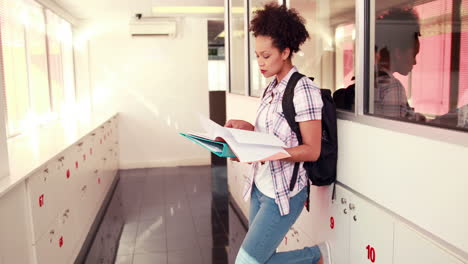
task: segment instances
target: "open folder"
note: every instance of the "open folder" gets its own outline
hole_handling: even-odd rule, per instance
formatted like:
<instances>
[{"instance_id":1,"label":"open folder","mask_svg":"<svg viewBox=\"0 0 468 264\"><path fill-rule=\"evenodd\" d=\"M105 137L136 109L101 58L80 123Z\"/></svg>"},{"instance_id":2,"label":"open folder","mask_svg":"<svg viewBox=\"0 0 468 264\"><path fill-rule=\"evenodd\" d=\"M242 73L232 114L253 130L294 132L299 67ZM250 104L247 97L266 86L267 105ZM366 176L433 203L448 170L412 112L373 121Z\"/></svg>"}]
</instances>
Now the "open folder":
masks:
<instances>
[{"instance_id":1,"label":"open folder","mask_svg":"<svg viewBox=\"0 0 468 264\"><path fill-rule=\"evenodd\" d=\"M257 132L223 127L208 119L200 115L200 120L206 132L204 133L195 132L187 133L178 133L195 142L201 146L209 150L216 155L222 157L237 157L240 162L253 162L273 160L277 160L290 157L290 155L284 148L284 143L278 138L271 134Z\"/></svg>"}]
</instances>

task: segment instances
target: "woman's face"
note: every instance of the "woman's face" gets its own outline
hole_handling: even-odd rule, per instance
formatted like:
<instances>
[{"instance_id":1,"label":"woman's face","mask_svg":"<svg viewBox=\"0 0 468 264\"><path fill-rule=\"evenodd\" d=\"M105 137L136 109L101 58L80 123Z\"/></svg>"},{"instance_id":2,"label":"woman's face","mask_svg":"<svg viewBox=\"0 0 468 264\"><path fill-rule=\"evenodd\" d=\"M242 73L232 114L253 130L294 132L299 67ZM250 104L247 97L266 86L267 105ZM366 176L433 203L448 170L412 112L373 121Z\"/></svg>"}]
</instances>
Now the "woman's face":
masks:
<instances>
[{"instance_id":1,"label":"woman's face","mask_svg":"<svg viewBox=\"0 0 468 264\"><path fill-rule=\"evenodd\" d=\"M289 49L285 49L282 53L277 47L273 46L273 41L271 37L267 36L257 36L255 39L255 52L260 70L264 77L267 78L277 75L282 69L285 63L289 56Z\"/></svg>"}]
</instances>

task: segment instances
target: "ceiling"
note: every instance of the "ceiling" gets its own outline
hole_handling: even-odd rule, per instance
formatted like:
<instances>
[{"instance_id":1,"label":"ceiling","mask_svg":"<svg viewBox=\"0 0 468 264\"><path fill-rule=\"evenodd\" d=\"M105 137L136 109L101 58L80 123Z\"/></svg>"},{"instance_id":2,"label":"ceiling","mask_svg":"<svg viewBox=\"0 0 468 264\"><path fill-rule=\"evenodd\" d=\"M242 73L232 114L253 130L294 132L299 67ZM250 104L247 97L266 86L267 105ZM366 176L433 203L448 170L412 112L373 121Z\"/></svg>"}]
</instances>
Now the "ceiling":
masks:
<instances>
[{"instance_id":1,"label":"ceiling","mask_svg":"<svg viewBox=\"0 0 468 264\"><path fill-rule=\"evenodd\" d=\"M169 14L156 14L151 11L155 7L166 7L209 6L224 7L224 0L176 0L178 1L170 0L98 0L100 1L92 0L82 0L78 1L74 0L54 0L57 4L66 10L75 17L82 20L92 20L107 17L129 17L133 16L137 13L141 13L145 16L166 16Z\"/></svg>"}]
</instances>

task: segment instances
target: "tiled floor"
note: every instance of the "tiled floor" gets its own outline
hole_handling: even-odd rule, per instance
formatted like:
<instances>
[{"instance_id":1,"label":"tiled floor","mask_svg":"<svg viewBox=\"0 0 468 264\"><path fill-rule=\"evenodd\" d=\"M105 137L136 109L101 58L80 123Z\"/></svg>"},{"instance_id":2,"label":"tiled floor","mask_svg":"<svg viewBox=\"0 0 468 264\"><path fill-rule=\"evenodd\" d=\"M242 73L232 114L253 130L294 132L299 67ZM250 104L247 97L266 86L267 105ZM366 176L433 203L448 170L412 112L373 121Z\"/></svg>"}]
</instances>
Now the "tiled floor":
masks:
<instances>
[{"instance_id":1,"label":"tiled floor","mask_svg":"<svg viewBox=\"0 0 468 264\"><path fill-rule=\"evenodd\" d=\"M229 206L227 190L226 167L219 167L199 166L197 167L159 168L151 169L125 170L120 173L121 178L117 187L121 194L126 222L122 234L115 264L176 264L180 263L201 264L218 264L231 263L235 256L229 256L237 253L238 249L229 244L229 229L235 227L241 230L235 230L236 236L240 233L245 235L245 231L240 223L233 223L228 221L240 221Z\"/></svg>"}]
</instances>

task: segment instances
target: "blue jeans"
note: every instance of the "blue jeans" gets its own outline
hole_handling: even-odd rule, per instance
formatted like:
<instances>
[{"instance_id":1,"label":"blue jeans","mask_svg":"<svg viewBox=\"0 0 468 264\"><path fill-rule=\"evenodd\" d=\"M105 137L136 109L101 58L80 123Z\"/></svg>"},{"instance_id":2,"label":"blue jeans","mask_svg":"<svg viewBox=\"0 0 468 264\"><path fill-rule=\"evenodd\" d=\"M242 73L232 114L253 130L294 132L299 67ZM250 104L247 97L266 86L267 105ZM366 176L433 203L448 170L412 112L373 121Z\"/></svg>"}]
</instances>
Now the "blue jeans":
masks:
<instances>
[{"instance_id":1,"label":"blue jeans","mask_svg":"<svg viewBox=\"0 0 468 264\"><path fill-rule=\"evenodd\" d=\"M236 264L262 264L266 263L271 264L314 264L318 262L321 256L318 246L303 248L305 249L276 253L276 250L290 228L300 215L304 207L304 203L307 198L307 188L305 188L299 193L290 199L290 214L281 216L275 200L262 194L254 184L251 196L251 202L249 220L249 229L243 242L235 261Z\"/></svg>"}]
</instances>

